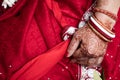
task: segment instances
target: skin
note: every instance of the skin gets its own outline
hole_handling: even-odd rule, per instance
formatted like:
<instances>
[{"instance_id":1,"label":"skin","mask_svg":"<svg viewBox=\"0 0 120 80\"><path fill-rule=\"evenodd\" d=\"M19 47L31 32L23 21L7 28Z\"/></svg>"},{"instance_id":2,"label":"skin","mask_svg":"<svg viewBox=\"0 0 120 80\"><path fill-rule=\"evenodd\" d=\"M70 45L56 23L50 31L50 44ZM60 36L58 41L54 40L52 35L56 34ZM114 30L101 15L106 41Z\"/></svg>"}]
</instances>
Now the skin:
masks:
<instances>
[{"instance_id":1,"label":"skin","mask_svg":"<svg viewBox=\"0 0 120 80\"><path fill-rule=\"evenodd\" d=\"M85 27L78 29L75 33L72 39L68 48L68 53L67 57L72 57L72 62L75 62L82 65L89 66L96 66L100 65L100 64L102 61L105 54L108 42L106 42L93 32L87 24L86 23ZM97 3L95 7L103 9L108 11L116 15L117 15L120 5L120 0L97 0ZM111 30L115 24L116 21L115 21L108 16L105 15L105 14L98 12L96 12L95 15L104 25L108 26L107 28Z\"/></svg>"}]
</instances>

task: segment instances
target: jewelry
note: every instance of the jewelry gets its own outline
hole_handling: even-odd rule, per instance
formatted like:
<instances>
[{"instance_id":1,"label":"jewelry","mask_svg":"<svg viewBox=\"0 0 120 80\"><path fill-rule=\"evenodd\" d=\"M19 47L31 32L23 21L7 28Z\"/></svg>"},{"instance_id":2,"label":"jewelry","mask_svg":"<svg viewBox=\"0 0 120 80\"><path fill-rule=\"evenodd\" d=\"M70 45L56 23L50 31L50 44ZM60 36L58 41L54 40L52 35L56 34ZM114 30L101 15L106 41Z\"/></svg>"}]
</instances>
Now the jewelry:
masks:
<instances>
[{"instance_id":1,"label":"jewelry","mask_svg":"<svg viewBox=\"0 0 120 80\"><path fill-rule=\"evenodd\" d=\"M106 38L102 35L95 29L94 29L92 25L88 22L88 26L97 34L100 38L108 42L110 42L112 41Z\"/></svg>"},{"instance_id":2,"label":"jewelry","mask_svg":"<svg viewBox=\"0 0 120 80\"><path fill-rule=\"evenodd\" d=\"M112 40L113 38L115 38L115 33L113 33L113 32L104 27L102 24L102 23L100 23L94 16L91 16L89 21L88 21L89 22L89 26L91 26L92 25L92 29L94 28L94 32L97 32L97 35L99 33L100 36L103 35L104 36L104 38L102 37L103 39L105 39L105 40L108 39L108 40ZM100 35L100 34L102 34ZM107 38L105 39L105 38Z\"/></svg>"}]
</instances>

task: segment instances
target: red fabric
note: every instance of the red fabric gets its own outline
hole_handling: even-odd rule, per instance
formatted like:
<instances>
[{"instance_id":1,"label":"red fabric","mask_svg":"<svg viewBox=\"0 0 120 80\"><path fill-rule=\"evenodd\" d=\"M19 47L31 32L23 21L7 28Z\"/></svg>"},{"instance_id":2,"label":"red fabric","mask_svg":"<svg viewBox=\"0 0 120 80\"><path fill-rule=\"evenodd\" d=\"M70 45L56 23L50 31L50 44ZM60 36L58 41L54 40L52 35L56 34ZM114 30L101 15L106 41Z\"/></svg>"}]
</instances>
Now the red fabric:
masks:
<instances>
[{"instance_id":1,"label":"red fabric","mask_svg":"<svg viewBox=\"0 0 120 80\"><path fill-rule=\"evenodd\" d=\"M77 1L68 0L62 1L64 0L55 0L57 1L51 0L18 0L18 2L13 7L6 10L3 9L1 5L0 10L0 37L0 80L13 79L17 78L20 80L24 80L25 78L29 78L31 75L27 72L23 70L23 74L24 74L28 73L22 77L18 77L21 72L22 69L26 69L28 67L24 68L24 67L29 64L30 65L32 59L33 60L37 58L37 57L46 55L45 53L52 48L58 45L59 43L62 44L62 31L64 26L68 25L77 26L78 23L81 17L88 7L90 6L91 2L87 2L87 0L82 1L76 0ZM42 80L46 80L46 78L51 77L55 80L77 79L75 78L77 78L76 73L77 75L77 65L72 63L65 57L61 60L61 57L66 53L61 53L58 59L60 60L56 60L56 56L53 55L53 62L50 62L52 66L49 65L51 69L48 73L44 72L47 74L44 76L40 75ZM63 47L68 45L62 45L60 50L64 52L67 47L65 48ZM35 67L33 66L30 67L32 68L28 68L37 71L41 71L43 72L44 70L33 69ZM41 65L40 69L42 69L48 65L44 66ZM70 68L68 69L64 70L66 66ZM58 62L57 65L56 63L55 65L56 61ZM33 78L35 75L32 74ZM3 1L1 0L0 0L1 3ZM56 53L52 53L50 54L54 54ZM64 44L68 44L68 41L67 43ZM37 74L39 73L40 72L36 73ZM18 76L15 75L17 74ZM37 77L39 78L36 74Z\"/></svg>"},{"instance_id":2,"label":"red fabric","mask_svg":"<svg viewBox=\"0 0 120 80\"><path fill-rule=\"evenodd\" d=\"M68 45L69 41L64 41L66 42L63 42L58 45L52 49L48 51L42 55L40 55L32 60L28 63L21 69L10 78L10 80L24 80L22 79L27 80L39 80L37 79L41 78L41 76L45 75L51 68L52 67L57 63L60 61L58 60L61 60L65 53Z\"/></svg>"},{"instance_id":3,"label":"red fabric","mask_svg":"<svg viewBox=\"0 0 120 80\"><path fill-rule=\"evenodd\" d=\"M114 42L109 43L108 46L106 54L104 58L103 64L103 68L105 75L106 80L111 80L109 79L114 80L120 80L120 75L119 77L120 71L120 11L119 9L118 18L118 19L115 26L114 27L115 32L116 34L116 38L112 41Z\"/></svg>"},{"instance_id":4,"label":"red fabric","mask_svg":"<svg viewBox=\"0 0 120 80\"><path fill-rule=\"evenodd\" d=\"M4 10L1 6L0 9L0 61L0 80L4 80L8 79L15 80L29 80L33 79L39 80L37 79L44 80L48 79L53 80L77 80L78 75L78 69L77 64L70 63L70 61L68 58L64 57L67 46L69 42L70 41L67 41L63 42L61 36L62 38L62 31L64 28L64 26L77 26L80 19L83 14L86 10L91 4L92 0L39 0L18 0L18 1L15 6L6 10ZM119 22L119 18L118 21L115 27L115 29L117 36L112 43L109 44L107 52L109 55L109 57L105 56L105 59L103 65L106 77L107 80L110 77L114 80L117 78L118 80L120 79L119 74L119 61L120 47L116 46L120 43ZM0 0L1 3L2 0Z\"/></svg>"}]
</instances>

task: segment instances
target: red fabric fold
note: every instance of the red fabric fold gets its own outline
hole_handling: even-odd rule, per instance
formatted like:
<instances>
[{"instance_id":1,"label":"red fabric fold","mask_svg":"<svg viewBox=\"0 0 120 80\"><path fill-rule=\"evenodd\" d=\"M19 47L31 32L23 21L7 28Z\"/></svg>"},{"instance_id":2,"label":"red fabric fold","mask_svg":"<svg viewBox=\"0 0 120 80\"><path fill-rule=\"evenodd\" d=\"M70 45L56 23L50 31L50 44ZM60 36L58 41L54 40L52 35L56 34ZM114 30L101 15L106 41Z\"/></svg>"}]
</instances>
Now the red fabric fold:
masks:
<instances>
[{"instance_id":1,"label":"red fabric fold","mask_svg":"<svg viewBox=\"0 0 120 80\"><path fill-rule=\"evenodd\" d=\"M7 19L12 16L16 14L21 8L22 10L22 8L25 4L27 0L17 0L19 1L15 4L17 5L13 5L15 6L11 8L6 11L5 13L0 16L0 21ZM11 13L11 14L10 15L10 13Z\"/></svg>"},{"instance_id":2,"label":"red fabric fold","mask_svg":"<svg viewBox=\"0 0 120 80\"><path fill-rule=\"evenodd\" d=\"M10 80L37 80L39 79L49 71L55 64L61 60L66 52L67 47L69 43L69 40L62 42L56 46L52 49L48 51L42 55L40 55L29 62L22 68L11 77Z\"/></svg>"}]
</instances>

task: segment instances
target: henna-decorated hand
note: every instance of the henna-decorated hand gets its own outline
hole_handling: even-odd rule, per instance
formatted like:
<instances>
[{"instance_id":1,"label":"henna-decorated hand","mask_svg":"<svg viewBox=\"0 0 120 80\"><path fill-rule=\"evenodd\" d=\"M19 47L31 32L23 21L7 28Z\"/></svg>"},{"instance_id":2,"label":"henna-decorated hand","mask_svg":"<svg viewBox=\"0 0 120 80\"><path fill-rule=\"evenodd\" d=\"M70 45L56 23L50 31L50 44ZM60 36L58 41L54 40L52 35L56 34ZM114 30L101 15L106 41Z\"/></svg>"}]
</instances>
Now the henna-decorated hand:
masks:
<instances>
[{"instance_id":1,"label":"henna-decorated hand","mask_svg":"<svg viewBox=\"0 0 120 80\"><path fill-rule=\"evenodd\" d=\"M107 42L106 42L100 38L92 31L88 25L84 26L86 27L81 28L76 31L70 44L68 48L68 53L67 57L73 56L72 57L72 61L76 62L82 65L89 66L94 66L98 65L102 62L104 54L105 54L107 45Z\"/></svg>"}]
</instances>

